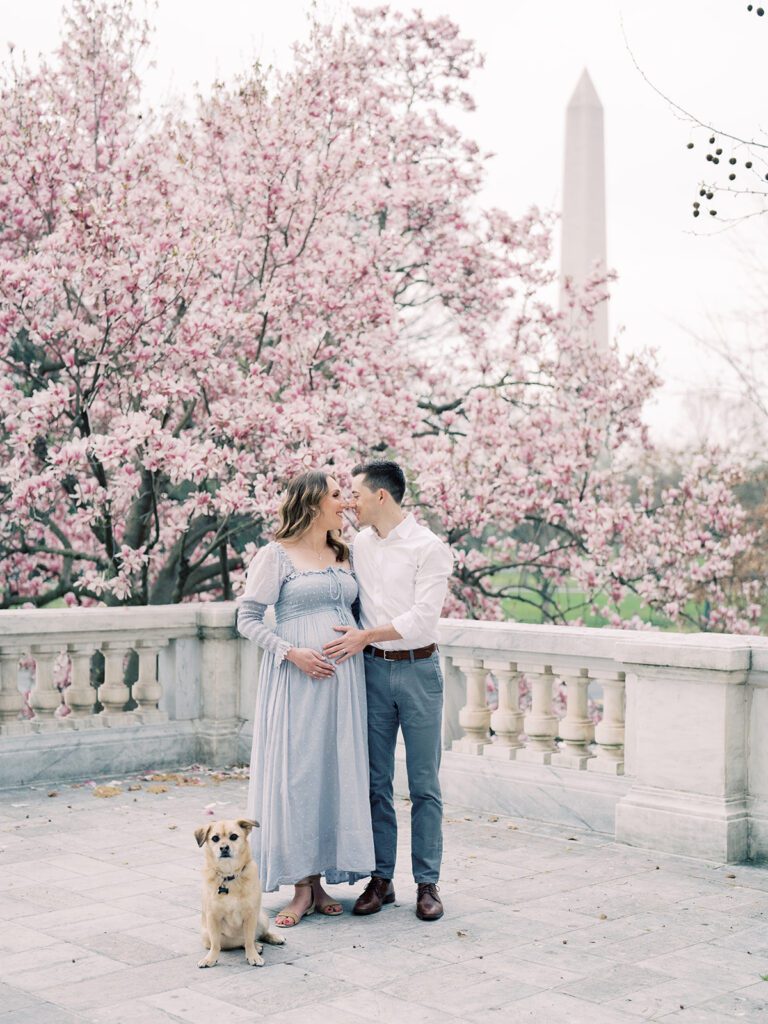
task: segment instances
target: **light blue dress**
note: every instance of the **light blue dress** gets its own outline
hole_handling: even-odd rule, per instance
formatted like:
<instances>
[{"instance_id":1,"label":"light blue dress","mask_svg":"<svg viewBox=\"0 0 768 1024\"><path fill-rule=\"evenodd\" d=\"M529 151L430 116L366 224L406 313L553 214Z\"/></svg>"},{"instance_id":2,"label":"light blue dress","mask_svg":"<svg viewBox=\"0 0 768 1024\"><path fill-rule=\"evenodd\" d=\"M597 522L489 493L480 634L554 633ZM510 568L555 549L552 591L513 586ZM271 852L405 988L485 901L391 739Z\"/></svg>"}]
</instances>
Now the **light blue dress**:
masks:
<instances>
[{"instance_id":1,"label":"light blue dress","mask_svg":"<svg viewBox=\"0 0 768 1024\"><path fill-rule=\"evenodd\" d=\"M290 647L308 647L321 651L324 644L338 637L333 625L356 625L352 610L359 589L353 571L335 565L319 571L297 571L283 546L273 541L259 551L249 567L245 592L238 613L238 631L264 648L256 703L247 813L261 825L250 836L264 891L270 891L320 872L328 883L353 882L370 874L375 864L369 800L366 691L362 653L337 666L334 677L315 680L284 658ZM265 610L274 605L276 626L272 630L264 622Z\"/></svg>"}]
</instances>

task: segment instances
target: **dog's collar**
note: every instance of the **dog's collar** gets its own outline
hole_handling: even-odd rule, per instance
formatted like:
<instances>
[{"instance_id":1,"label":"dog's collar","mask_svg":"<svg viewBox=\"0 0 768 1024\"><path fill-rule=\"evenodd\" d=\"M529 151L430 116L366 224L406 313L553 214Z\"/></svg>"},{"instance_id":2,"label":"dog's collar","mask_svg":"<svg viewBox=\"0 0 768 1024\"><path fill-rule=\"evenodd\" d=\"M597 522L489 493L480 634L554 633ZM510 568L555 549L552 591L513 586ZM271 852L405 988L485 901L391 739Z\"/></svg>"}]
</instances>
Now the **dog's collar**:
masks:
<instances>
[{"instance_id":1,"label":"dog's collar","mask_svg":"<svg viewBox=\"0 0 768 1024\"><path fill-rule=\"evenodd\" d=\"M244 868L241 868L241 870L235 874L224 876L222 876L217 892L219 894L228 894L229 890L226 884L235 880L242 874Z\"/></svg>"}]
</instances>

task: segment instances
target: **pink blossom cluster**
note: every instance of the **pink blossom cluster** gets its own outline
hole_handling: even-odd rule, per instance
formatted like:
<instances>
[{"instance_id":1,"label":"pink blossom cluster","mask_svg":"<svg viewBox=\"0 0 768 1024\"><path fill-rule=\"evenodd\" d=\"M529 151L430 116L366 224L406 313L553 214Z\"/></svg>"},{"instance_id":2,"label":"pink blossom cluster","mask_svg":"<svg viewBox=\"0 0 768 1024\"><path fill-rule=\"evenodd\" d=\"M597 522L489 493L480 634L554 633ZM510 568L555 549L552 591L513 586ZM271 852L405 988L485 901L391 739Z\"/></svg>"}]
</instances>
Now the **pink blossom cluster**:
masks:
<instances>
[{"instance_id":1,"label":"pink blossom cluster","mask_svg":"<svg viewBox=\"0 0 768 1024\"><path fill-rule=\"evenodd\" d=\"M338 29L316 22L288 72L253 70L200 96L192 115L171 109L155 114L142 105L140 72L150 32L126 0L72 0L62 46L36 69L11 63L0 86L0 399L0 606L66 602L148 603L233 596L249 556L272 525L285 478L308 465L332 464L341 474L360 458L386 452L407 466L420 513L452 544L458 560L449 603L450 614L499 617L506 596L536 604L545 620L564 621L562 591L571 586L612 623L628 593L669 621L716 629L752 629L760 611L759 593L737 579L737 562L749 544L731 473L712 459L695 463L679 486L655 496L645 485L633 490L626 473L651 451L640 412L658 382L648 358L598 351L589 336L594 309L606 296L606 280L595 279L560 313L551 306L551 217L534 209L517 221L500 210L480 211L478 197L488 157L452 123L452 109L472 109L469 80L481 59L450 21L367 8Z\"/></svg>"}]
</instances>

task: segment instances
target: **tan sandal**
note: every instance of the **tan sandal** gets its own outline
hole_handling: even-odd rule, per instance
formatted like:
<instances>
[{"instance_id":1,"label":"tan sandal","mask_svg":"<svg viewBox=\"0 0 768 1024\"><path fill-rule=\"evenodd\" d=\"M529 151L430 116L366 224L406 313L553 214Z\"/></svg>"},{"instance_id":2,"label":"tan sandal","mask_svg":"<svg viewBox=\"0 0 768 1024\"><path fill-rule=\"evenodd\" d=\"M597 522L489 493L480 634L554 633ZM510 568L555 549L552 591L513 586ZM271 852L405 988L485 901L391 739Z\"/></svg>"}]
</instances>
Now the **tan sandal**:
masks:
<instances>
[{"instance_id":1,"label":"tan sandal","mask_svg":"<svg viewBox=\"0 0 768 1024\"><path fill-rule=\"evenodd\" d=\"M331 899L330 902L323 905L318 904L315 898L314 908L316 913L326 916L335 917L343 914L343 908L339 901ZM313 886L315 882L319 883L321 876L318 874L313 876L308 876L308 880Z\"/></svg>"},{"instance_id":2,"label":"tan sandal","mask_svg":"<svg viewBox=\"0 0 768 1024\"><path fill-rule=\"evenodd\" d=\"M302 918L313 914L316 909L314 901L304 912L298 915L294 912L286 909L278 912L275 917L275 926L279 928L288 928L296 926ZM313 887L311 881L302 881L293 884L295 888ZM282 924L278 922L277 917L289 918L291 922Z\"/></svg>"}]
</instances>

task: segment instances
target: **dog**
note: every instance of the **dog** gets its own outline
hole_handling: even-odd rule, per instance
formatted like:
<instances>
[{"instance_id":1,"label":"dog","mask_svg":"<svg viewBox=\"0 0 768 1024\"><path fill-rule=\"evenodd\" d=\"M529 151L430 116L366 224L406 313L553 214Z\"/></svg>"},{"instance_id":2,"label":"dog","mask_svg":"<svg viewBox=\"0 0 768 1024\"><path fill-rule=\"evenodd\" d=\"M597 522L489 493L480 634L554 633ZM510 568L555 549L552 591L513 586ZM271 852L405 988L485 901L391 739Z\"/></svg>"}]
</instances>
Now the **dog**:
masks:
<instances>
[{"instance_id":1,"label":"dog","mask_svg":"<svg viewBox=\"0 0 768 1024\"><path fill-rule=\"evenodd\" d=\"M284 944L285 938L269 930L269 920L262 907L262 892L257 867L252 859L249 838L252 828L259 827L257 822L245 819L219 821L196 829L194 834L199 848L205 846L206 861L203 871L202 936L203 944L210 952L197 963L200 969L216 965L220 951L244 947L247 963L253 966L263 966L262 942L277 945Z\"/></svg>"}]
</instances>

